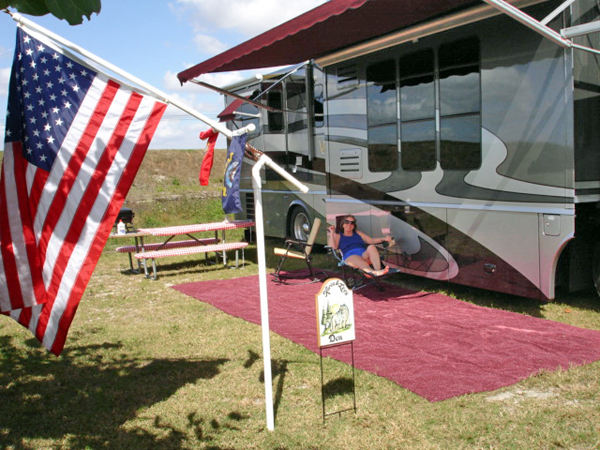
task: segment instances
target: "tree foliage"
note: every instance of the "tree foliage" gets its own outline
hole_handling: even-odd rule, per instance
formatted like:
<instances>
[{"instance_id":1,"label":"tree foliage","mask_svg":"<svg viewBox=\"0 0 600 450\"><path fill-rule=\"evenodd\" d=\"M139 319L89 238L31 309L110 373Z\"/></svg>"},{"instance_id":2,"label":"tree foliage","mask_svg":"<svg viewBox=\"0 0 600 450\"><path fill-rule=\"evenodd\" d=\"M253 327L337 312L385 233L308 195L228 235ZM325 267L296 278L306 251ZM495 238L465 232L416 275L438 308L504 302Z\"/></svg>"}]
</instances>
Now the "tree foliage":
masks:
<instances>
[{"instance_id":1,"label":"tree foliage","mask_svg":"<svg viewBox=\"0 0 600 450\"><path fill-rule=\"evenodd\" d=\"M51 14L60 19L66 20L71 25L77 25L82 23L85 16L90 21L92 13L99 13L101 9L101 0L0 0L0 9L5 9L11 7L21 13L36 16L42 16L47 14Z\"/></svg>"}]
</instances>

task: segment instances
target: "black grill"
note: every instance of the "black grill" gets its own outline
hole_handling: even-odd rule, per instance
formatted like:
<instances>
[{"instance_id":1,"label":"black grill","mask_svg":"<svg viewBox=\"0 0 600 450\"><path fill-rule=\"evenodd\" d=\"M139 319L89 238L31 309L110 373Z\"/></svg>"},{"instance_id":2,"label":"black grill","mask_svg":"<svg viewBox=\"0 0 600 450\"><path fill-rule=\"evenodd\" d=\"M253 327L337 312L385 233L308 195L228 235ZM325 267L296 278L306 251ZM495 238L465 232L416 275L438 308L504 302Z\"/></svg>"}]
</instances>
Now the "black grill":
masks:
<instances>
[{"instance_id":1,"label":"black grill","mask_svg":"<svg viewBox=\"0 0 600 450\"><path fill-rule=\"evenodd\" d=\"M133 222L134 214L132 210L128 208L121 208L117 217L114 223L113 227L115 230L120 220L122 220L126 227L127 231L134 231Z\"/></svg>"}]
</instances>

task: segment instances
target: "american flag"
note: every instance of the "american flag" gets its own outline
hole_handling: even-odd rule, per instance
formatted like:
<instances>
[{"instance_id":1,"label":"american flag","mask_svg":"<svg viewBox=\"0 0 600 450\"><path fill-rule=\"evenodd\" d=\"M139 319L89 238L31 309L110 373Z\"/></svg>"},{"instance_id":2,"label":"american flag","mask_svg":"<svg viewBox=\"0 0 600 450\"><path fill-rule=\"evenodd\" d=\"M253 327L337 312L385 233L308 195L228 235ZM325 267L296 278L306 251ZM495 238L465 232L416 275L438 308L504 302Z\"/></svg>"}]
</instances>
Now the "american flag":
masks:
<instances>
[{"instance_id":1,"label":"american flag","mask_svg":"<svg viewBox=\"0 0 600 450\"><path fill-rule=\"evenodd\" d=\"M16 45L9 90L4 155L0 185L0 312L13 318L30 330L43 345L54 354L59 355L64 346L69 327L116 218L166 106L152 98L141 94L71 56L46 38L18 28Z\"/></svg>"}]
</instances>

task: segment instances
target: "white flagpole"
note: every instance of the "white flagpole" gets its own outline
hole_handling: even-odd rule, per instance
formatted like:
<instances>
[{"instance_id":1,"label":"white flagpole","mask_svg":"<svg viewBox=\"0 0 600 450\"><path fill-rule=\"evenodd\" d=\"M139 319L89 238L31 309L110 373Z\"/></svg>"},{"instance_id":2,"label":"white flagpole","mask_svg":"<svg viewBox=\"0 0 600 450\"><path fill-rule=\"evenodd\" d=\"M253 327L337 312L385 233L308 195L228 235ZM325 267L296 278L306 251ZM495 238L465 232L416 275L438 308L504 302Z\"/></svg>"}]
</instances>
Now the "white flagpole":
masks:
<instances>
[{"instance_id":1,"label":"white flagpole","mask_svg":"<svg viewBox=\"0 0 600 450\"><path fill-rule=\"evenodd\" d=\"M255 219L257 242L257 254L259 270L259 284L263 349L265 394L265 402L267 426L268 430L274 431L274 418L272 384L271 357L270 347L268 302L265 247L263 210L262 203L261 183L260 171L263 165L267 165L293 184L304 193L308 192L308 188L295 179L276 164L267 156L267 155L262 154L257 162L252 169L253 184L255 207Z\"/></svg>"},{"instance_id":2,"label":"white flagpole","mask_svg":"<svg viewBox=\"0 0 600 450\"><path fill-rule=\"evenodd\" d=\"M261 309L261 320L265 382L265 399L267 427L269 431L274 431L274 417L272 387L272 378L269 328L266 264L263 214L260 169L266 164L304 193L308 192L308 188L293 177L266 155L262 154L252 169L255 204L255 220L257 240L257 249L259 272L259 285ZM44 28L26 19L19 14L12 14L13 19L20 25L38 32L48 37L67 48L101 65L116 74L141 87L161 100L172 105L197 118L228 138L255 130L253 123L244 128L233 132L220 123L212 120L150 85L93 54Z\"/></svg>"}]
</instances>

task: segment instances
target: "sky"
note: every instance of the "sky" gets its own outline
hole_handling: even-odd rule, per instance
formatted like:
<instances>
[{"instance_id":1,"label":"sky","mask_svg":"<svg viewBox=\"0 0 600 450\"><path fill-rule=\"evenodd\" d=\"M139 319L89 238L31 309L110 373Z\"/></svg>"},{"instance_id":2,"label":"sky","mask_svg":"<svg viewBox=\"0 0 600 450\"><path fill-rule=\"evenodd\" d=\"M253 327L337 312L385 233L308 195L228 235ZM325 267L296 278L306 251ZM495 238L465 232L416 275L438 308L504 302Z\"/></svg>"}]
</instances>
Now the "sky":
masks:
<instances>
[{"instance_id":1,"label":"sky","mask_svg":"<svg viewBox=\"0 0 600 450\"><path fill-rule=\"evenodd\" d=\"M212 119L224 108L224 96L192 83L182 86L176 76L181 71L207 59L322 4L327 0L168 0L125 1L103 0L101 12L75 27L50 15L38 17L23 15L28 19L129 73ZM154 136L150 149L204 149L207 142L199 140L198 133L208 128L204 123L173 106L169 106ZM16 35L16 23L8 14L0 13L0 135L4 136L9 81ZM225 86L269 70L204 74L200 79L216 86ZM221 137L217 142L217 148L226 148L225 140Z\"/></svg>"}]
</instances>

